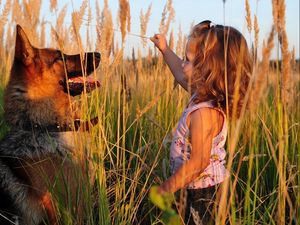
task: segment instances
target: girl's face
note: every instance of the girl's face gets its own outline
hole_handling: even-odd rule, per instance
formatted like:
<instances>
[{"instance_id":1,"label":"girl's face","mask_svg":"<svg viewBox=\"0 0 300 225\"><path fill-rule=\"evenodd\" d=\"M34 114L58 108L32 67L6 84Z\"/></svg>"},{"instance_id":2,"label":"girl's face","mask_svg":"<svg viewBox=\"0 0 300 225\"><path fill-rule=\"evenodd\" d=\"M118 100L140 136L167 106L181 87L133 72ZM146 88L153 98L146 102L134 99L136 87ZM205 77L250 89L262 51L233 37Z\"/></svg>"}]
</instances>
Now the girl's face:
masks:
<instances>
[{"instance_id":1,"label":"girl's face","mask_svg":"<svg viewBox=\"0 0 300 225\"><path fill-rule=\"evenodd\" d=\"M182 68L183 72L185 78L188 83L189 84L190 84L193 73L194 68L193 63L195 59L196 53L196 49L197 43L195 39L191 38L190 38L187 43L186 47L185 58L182 64Z\"/></svg>"}]
</instances>

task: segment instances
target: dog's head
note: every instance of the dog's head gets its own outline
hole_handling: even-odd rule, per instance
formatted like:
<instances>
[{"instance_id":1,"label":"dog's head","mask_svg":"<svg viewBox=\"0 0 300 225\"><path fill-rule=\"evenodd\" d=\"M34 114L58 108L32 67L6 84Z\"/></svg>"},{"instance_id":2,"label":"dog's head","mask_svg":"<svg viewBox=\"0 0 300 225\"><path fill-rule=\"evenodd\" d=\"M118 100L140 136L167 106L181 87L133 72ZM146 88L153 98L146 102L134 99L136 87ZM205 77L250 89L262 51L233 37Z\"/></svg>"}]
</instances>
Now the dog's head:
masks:
<instances>
[{"instance_id":1,"label":"dog's head","mask_svg":"<svg viewBox=\"0 0 300 225\"><path fill-rule=\"evenodd\" d=\"M68 55L59 50L46 48L42 49L37 48L31 45L30 41L21 27L17 25L14 62L11 70L10 79L5 92L5 117L8 123L14 126L23 126L28 123L45 126L57 123L69 123L80 117L77 101L73 97L84 92L89 92L100 86L99 82L89 77L99 65L100 61L100 53L96 52L85 53L82 55Z\"/></svg>"}]
</instances>

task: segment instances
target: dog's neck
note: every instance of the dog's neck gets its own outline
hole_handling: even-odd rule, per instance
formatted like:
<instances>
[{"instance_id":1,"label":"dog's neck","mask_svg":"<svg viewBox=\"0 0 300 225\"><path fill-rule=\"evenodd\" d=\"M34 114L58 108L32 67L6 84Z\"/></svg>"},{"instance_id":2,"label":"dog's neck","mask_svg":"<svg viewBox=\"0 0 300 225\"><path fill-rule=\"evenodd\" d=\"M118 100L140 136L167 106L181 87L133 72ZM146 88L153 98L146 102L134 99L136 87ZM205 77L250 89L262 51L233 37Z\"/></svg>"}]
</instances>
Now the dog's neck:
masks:
<instances>
[{"instance_id":1,"label":"dog's neck","mask_svg":"<svg viewBox=\"0 0 300 225\"><path fill-rule=\"evenodd\" d=\"M44 126L41 125L36 123L29 122L23 125L23 129L28 131L39 130L43 130L49 132L59 132L78 131L89 131L91 127L97 124L98 122L98 118L96 117L88 121L82 121L79 119L74 120L72 123L58 123L58 122Z\"/></svg>"}]
</instances>

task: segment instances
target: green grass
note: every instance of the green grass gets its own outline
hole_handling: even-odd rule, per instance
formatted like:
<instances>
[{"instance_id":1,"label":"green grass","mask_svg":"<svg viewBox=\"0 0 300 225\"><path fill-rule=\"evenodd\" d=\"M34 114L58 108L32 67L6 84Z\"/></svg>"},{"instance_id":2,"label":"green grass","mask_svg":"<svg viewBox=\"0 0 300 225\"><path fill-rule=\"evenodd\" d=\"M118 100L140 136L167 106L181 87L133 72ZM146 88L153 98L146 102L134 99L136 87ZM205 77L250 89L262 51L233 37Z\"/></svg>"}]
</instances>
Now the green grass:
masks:
<instances>
[{"instance_id":1,"label":"green grass","mask_svg":"<svg viewBox=\"0 0 300 225\"><path fill-rule=\"evenodd\" d=\"M150 203L147 194L151 185L161 183L165 178L165 174L169 175L168 170L169 139L172 128L175 126L189 96L179 88L172 89L173 84L168 71L155 66L151 74L146 73L142 74L144 79L138 87L131 86L131 100L126 99L121 93L121 85L114 83L114 79L106 85L107 91L100 89L99 102L105 102L104 110L99 110L103 120L103 138L107 143L100 148L96 148L94 152L101 151L105 152L103 160L106 177L106 196L114 201L108 201L111 215L111 222L115 224L131 224L136 220L142 224L159 222L161 218L161 212ZM243 119L243 123L238 144L235 150L235 157L233 162L231 192L234 198L230 206L230 224L278 224L278 209L282 181L288 190L289 200L283 199L286 205L285 223L290 223L300 217L295 214L298 206L296 200L299 196L298 188L299 178L298 164L299 160L299 125L298 98L294 99L293 107L287 108L288 122L289 129L287 134L289 141L283 148L287 157L284 162L280 165L281 138L283 138L280 129L283 124L282 113L280 106L281 102L277 100L271 86L269 93L262 101L255 110L248 112ZM285 177L283 182L279 175L278 169L281 165L284 169ZM148 110L139 117L139 111L143 111L143 107ZM116 77L120 76L117 69L116 73L108 76ZM132 79L133 74L128 73L128 80ZM97 102L92 102L92 105L102 105ZM288 209L291 205L291 215Z\"/></svg>"},{"instance_id":2,"label":"green grass","mask_svg":"<svg viewBox=\"0 0 300 225\"><path fill-rule=\"evenodd\" d=\"M148 194L151 186L155 184L160 184L169 174L168 161L171 133L177 122L187 102L188 96L180 87L173 88L173 81L169 71L159 65L144 68L139 78L139 82L136 87L134 71L125 60L122 66L117 66L112 70L100 69L102 86L91 95L82 97L82 101L86 103L83 109L87 118L97 115L100 119L100 123L91 131L92 140L91 147L85 150L91 155L89 162L93 164L95 173L95 181L90 185L84 184L85 218L88 224L160 224L162 217L162 211L153 205L149 200ZM299 98L298 93L291 103L292 107L285 107L287 111L288 133L282 133L283 117L280 100L276 97L276 86L269 84L267 95L254 110L248 111L242 120L242 127L237 145L235 149L230 187L232 195L229 218L230 224L278 224L278 207L283 201L288 209L292 206L291 210L287 210L284 219L286 224L292 224L292 220L299 221L299 214L296 209L299 208L299 132ZM76 217L76 207L58 205L64 224L73 224ZM0 90L1 108L1 119L0 134L1 138L8 131L3 121L3 92L4 84ZM120 77L124 74L127 79L127 89L121 84ZM288 197L280 199L282 187L287 189ZM282 182L278 172L281 167L285 175ZM287 157L281 162L282 152ZM288 140L282 144L283 137ZM298 92L300 85L296 85Z\"/></svg>"}]
</instances>

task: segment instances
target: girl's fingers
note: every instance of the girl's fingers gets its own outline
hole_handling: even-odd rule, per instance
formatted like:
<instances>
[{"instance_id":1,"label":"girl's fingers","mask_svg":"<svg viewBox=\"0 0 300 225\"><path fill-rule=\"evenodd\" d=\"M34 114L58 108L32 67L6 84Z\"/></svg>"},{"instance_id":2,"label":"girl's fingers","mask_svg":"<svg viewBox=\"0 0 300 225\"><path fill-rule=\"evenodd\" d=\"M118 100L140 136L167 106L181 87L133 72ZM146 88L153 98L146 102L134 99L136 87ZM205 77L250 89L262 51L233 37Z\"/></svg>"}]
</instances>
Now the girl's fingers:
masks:
<instances>
[{"instance_id":1,"label":"girl's fingers","mask_svg":"<svg viewBox=\"0 0 300 225\"><path fill-rule=\"evenodd\" d=\"M159 37L158 34L154 34L154 36L149 39L154 42L157 41L158 41Z\"/></svg>"},{"instance_id":2,"label":"girl's fingers","mask_svg":"<svg viewBox=\"0 0 300 225\"><path fill-rule=\"evenodd\" d=\"M151 39L150 40L153 42L155 42L155 40L156 40L154 36L149 38Z\"/></svg>"}]
</instances>

